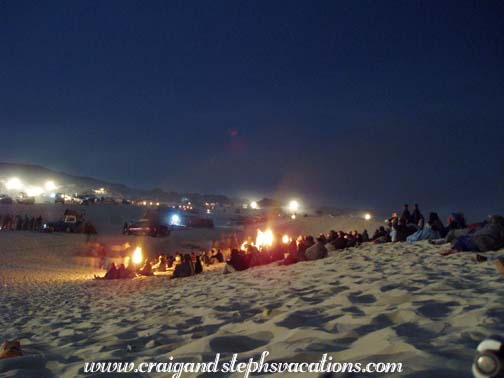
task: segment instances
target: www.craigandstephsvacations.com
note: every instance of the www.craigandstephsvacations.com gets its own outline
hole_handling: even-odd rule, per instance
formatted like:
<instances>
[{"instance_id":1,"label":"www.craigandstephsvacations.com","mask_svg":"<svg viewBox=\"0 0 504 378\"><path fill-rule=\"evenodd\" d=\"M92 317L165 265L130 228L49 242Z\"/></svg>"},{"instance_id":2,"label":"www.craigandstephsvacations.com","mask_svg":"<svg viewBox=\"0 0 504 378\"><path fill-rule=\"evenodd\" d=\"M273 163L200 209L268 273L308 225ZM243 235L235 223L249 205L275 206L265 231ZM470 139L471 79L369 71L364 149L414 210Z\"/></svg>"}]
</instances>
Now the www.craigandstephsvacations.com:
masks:
<instances>
[{"instance_id":1,"label":"www.craigandstephsvacations.com","mask_svg":"<svg viewBox=\"0 0 504 378\"><path fill-rule=\"evenodd\" d=\"M323 354L318 362L285 362L277 361L267 362L266 359L270 353L265 350L257 361L251 358L244 361L240 361L236 352L230 360L221 361L221 354L216 354L213 361L205 362L177 362L172 355L168 358L169 362L144 362L140 363L111 361L107 362L86 362L84 366L84 373L88 374L99 373L165 373L174 378L180 378L185 373L242 373L244 378L248 378L250 374L301 373L377 373L399 373L403 371L403 364L399 362L370 362L365 364L358 362L341 362L333 361L333 357Z\"/></svg>"}]
</instances>

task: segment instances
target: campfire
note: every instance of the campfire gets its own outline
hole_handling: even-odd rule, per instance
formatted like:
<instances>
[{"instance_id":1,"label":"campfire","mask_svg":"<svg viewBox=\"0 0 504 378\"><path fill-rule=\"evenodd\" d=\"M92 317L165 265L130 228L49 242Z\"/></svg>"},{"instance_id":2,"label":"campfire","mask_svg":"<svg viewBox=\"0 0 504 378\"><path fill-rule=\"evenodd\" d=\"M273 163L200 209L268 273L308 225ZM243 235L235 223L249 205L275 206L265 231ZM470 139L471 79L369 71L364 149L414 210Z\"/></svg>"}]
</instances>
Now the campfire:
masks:
<instances>
[{"instance_id":1,"label":"campfire","mask_svg":"<svg viewBox=\"0 0 504 378\"><path fill-rule=\"evenodd\" d=\"M132 260L133 264L138 265L142 263L143 261L142 247L136 247L136 248L133 253L132 258Z\"/></svg>"},{"instance_id":2,"label":"campfire","mask_svg":"<svg viewBox=\"0 0 504 378\"><path fill-rule=\"evenodd\" d=\"M254 243L250 237L241 244L241 249L245 251L248 245L254 246L259 250L265 247L272 247L275 242L275 237L273 232L271 229L267 229L264 231L258 228L256 238ZM282 242L285 244L289 243L291 239L287 234L282 237Z\"/></svg>"}]
</instances>

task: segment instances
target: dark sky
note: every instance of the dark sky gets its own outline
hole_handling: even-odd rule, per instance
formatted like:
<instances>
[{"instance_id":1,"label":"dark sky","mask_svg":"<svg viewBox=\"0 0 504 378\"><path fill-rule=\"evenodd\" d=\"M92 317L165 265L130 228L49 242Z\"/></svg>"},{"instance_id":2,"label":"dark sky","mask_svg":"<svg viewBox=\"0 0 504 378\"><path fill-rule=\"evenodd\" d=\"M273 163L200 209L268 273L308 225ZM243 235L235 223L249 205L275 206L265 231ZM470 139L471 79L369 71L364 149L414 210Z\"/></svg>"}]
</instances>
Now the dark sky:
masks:
<instances>
[{"instance_id":1,"label":"dark sky","mask_svg":"<svg viewBox=\"0 0 504 378\"><path fill-rule=\"evenodd\" d=\"M75 174L87 175L141 187L233 194L296 194L309 201L344 206L389 206L418 200L426 208L481 210L504 210L504 3L500 1L155 1L10 1L0 1L0 161L34 163Z\"/></svg>"}]
</instances>

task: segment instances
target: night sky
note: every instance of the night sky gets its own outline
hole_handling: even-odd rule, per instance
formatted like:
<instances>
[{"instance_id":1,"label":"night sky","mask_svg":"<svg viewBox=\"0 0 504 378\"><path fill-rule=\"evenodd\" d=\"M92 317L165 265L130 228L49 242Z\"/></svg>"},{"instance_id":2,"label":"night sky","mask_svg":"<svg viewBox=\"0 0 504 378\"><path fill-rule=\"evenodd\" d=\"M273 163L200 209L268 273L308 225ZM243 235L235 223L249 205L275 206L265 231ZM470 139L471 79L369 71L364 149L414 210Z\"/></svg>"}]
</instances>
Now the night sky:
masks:
<instances>
[{"instance_id":1,"label":"night sky","mask_svg":"<svg viewBox=\"0 0 504 378\"><path fill-rule=\"evenodd\" d=\"M74 174L92 176L136 187L237 195L296 195L311 203L351 207L400 207L403 202L419 202L425 210L460 209L475 213L504 210L504 2L500 1L149 1L10 1L0 1L0 161L32 163Z\"/></svg>"}]
</instances>

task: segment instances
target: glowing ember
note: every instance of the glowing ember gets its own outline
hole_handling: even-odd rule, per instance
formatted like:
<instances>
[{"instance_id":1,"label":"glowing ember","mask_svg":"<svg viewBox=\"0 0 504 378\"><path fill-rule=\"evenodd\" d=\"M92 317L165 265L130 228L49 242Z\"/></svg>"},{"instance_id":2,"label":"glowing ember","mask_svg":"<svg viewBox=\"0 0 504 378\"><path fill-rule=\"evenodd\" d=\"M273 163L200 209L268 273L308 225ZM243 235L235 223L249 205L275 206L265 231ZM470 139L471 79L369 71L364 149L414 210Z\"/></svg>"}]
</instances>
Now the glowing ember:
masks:
<instances>
[{"instance_id":1,"label":"glowing ember","mask_svg":"<svg viewBox=\"0 0 504 378\"><path fill-rule=\"evenodd\" d=\"M132 260L133 264L139 265L140 264L143 262L142 249L141 247L136 247L135 251L133 253Z\"/></svg>"}]
</instances>

